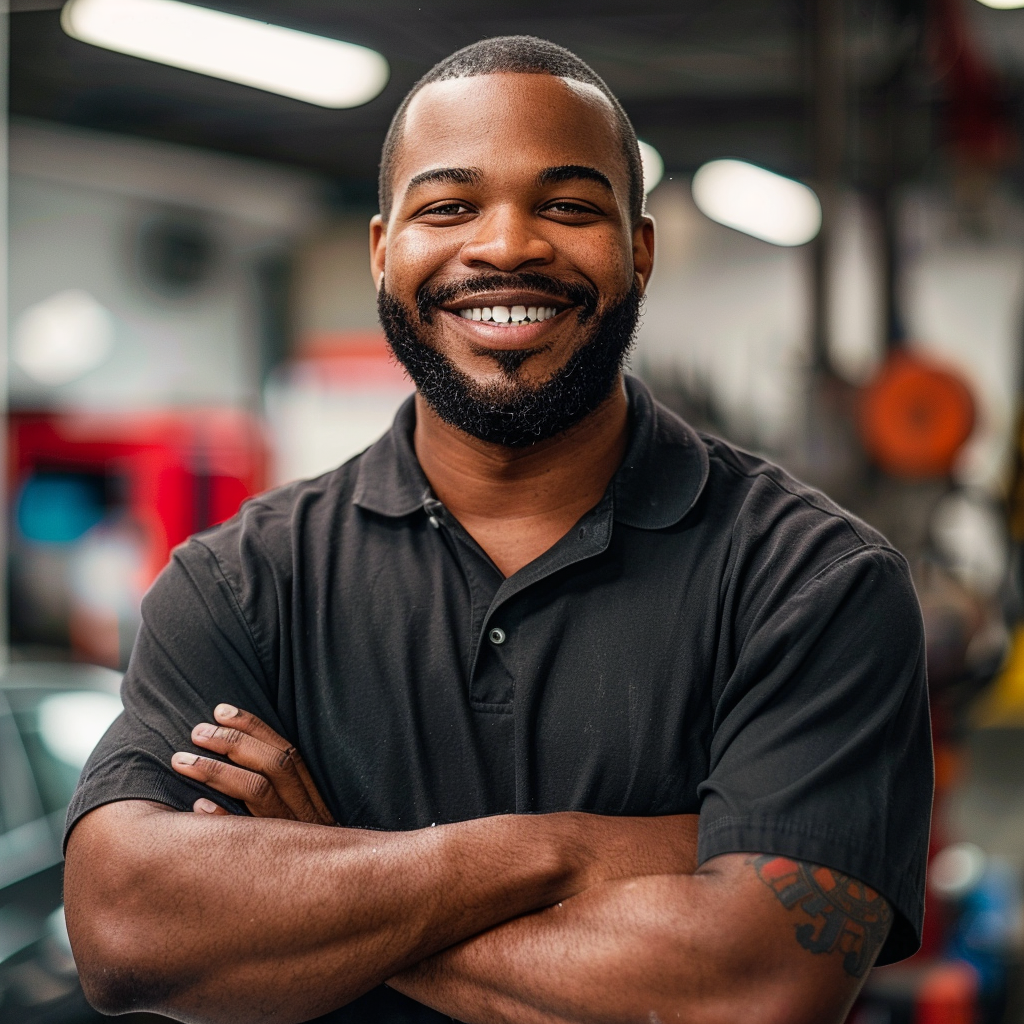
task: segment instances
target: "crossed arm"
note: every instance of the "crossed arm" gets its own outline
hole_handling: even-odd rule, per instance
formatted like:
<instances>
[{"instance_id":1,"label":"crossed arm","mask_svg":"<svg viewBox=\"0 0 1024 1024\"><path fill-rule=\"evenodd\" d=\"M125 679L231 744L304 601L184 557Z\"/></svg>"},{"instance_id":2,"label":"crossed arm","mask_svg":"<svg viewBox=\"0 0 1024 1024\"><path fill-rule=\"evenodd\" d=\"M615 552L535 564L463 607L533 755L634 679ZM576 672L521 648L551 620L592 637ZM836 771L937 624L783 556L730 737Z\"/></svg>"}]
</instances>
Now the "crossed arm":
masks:
<instances>
[{"instance_id":1,"label":"crossed arm","mask_svg":"<svg viewBox=\"0 0 1024 1024\"><path fill-rule=\"evenodd\" d=\"M195 815L136 800L104 806L84 817L70 837L66 878L68 924L87 994L103 1010L155 1009L186 1021L236 1021L242 1004L248 1021L302 1021L345 1003L382 982L462 1021L531 1023L657 1021L839 1024L887 935L892 912L878 893L829 869L775 857L729 854L696 869L696 818L689 816L636 819L577 814L501 816L399 834L333 827L299 754L256 718L220 705L217 725L197 726L192 740L235 763L175 754L174 769L246 803L256 818L229 817L208 800L197 801Z\"/></svg>"}]
</instances>

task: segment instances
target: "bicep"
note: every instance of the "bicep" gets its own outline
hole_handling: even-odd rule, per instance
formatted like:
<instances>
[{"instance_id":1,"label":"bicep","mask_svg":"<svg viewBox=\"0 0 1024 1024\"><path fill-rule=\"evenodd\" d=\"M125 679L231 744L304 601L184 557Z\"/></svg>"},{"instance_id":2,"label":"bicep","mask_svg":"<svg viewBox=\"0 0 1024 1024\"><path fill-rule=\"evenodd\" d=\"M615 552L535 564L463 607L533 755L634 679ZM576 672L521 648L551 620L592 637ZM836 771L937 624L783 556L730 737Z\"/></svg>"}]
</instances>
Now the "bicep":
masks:
<instances>
[{"instance_id":1,"label":"bicep","mask_svg":"<svg viewBox=\"0 0 1024 1024\"><path fill-rule=\"evenodd\" d=\"M68 928L77 954L82 955L95 945L96 921L106 922L108 913L117 905L125 887L125 865L139 862L144 848L152 845L151 830L147 828L147 819L177 811L168 805L148 800L120 800L102 804L83 815L75 824L67 839L64 879L64 895Z\"/></svg>"},{"instance_id":2,"label":"bicep","mask_svg":"<svg viewBox=\"0 0 1024 1024\"><path fill-rule=\"evenodd\" d=\"M697 872L715 886L719 911L714 918L731 937L733 966L761 986L770 1003L780 1007L780 1020L842 1021L887 938L893 919L892 908L883 896L859 880L832 868L769 854L728 854L710 860Z\"/></svg>"},{"instance_id":3,"label":"bicep","mask_svg":"<svg viewBox=\"0 0 1024 1024\"><path fill-rule=\"evenodd\" d=\"M165 813L178 813L176 809L160 802L150 800L128 799L105 803L85 813L73 826L66 843L65 890L67 897L96 890L94 883L101 880L105 867L114 867L120 855L131 856L131 845L146 841L145 819Z\"/></svg>"},{"instance_id":4,"label":"bicep","mask_svg":"<svg viewBox=\"0 0 1024 1024\"><path fill-rule=\"evenodd\" d=\"M737 851L772 851L811 862L830 864L885 894L895 913L880 959L887 964L911 955L919 946L932 797L932 756L920 613L906 567L899 559L868 551L843 559L791 595L745 637L743 651L717 699L708 771L697 792L701 800L700 855L703 862Z\"/></svg>"}]
</instances>

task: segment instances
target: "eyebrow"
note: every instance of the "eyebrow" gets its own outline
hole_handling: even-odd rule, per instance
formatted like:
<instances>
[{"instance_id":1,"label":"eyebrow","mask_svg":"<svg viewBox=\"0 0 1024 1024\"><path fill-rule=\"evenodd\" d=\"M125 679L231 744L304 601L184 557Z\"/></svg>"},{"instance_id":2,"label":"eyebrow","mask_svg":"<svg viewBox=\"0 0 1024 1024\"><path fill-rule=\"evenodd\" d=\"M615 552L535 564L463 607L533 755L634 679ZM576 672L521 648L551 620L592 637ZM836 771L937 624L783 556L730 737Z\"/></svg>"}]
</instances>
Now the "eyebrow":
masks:
<instances>
[{"instance_id":1,"label":"eyebrow","mask_svg":"<svg viewBox=\"0 0 1024 1024\"><path fill-rule=\"evenodd\" d=\"M538 184L543 185L554 184L581 179L597 182L610 192L614 192L611 182L605 174L595 168L583 165L563 165L544 169L538 176Z\"/></svg>"},{"instance_id":2,"label":"eyebrow","mask_svg":"<svg viewBox=\"0 0 1024 1024\"><path fill-rule=\"evenodd\" d=\"M415 175L411 178L407 187L410 190L424 184L433 182L461 185L469 185L478 183L482 178L482 172L477 168L446 167L427 170Z\"/></svg>"}]
</instances>

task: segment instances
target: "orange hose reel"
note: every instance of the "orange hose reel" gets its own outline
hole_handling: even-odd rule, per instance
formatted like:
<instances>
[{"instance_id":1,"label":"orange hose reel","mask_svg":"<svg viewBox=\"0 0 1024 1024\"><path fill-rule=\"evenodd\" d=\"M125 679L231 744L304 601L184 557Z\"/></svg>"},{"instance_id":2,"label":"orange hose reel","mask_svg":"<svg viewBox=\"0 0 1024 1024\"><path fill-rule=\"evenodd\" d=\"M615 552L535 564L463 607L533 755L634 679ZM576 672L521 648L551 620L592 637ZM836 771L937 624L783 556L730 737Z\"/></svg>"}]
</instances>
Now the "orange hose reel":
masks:
<instances>
[{"instance_id":1,"label":"orange hose reel","mask_svg":"<svg viewBox=\"0 0 1024 1024\"><path fill-rule=\"evenodd\" d=\"M971 434L975 423L975 403L970 389L958 374L914 352L898 351L891 354L874 380L863 390L860 408L860 429L863 442L868 452L885 471L895 476L921 478L948 475L958 453Z\"/></svg>"}]
</instances>

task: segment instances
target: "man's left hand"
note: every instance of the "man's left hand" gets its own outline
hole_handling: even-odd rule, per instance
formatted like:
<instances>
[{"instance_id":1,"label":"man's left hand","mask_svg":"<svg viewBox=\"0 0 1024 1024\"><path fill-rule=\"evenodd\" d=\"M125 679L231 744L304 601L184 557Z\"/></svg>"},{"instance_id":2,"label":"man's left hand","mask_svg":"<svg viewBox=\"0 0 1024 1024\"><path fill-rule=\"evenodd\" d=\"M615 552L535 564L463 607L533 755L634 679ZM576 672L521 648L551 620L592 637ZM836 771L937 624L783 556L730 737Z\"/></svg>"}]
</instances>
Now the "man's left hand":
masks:
<instances>
[{"instance_id":1,"label":"man's left hand","mask_svg":"<svg viewBox=\"0 0 1024 1024\"><path fill-rule=\"evenodd\" d=\"M184 752L175 753L171 762L174 770L227 796L242 801L254 816L288 819L323 825L335 825L334 819L320 795L298 750L256 716L227 704L219 704L213 713L218 724L200 723L192 730L191 739L195 745L228 757L233 764ZM197 813L225 815L231 813L208 798L199 798L192 808Z\"/></svg>"}]
</instances>

